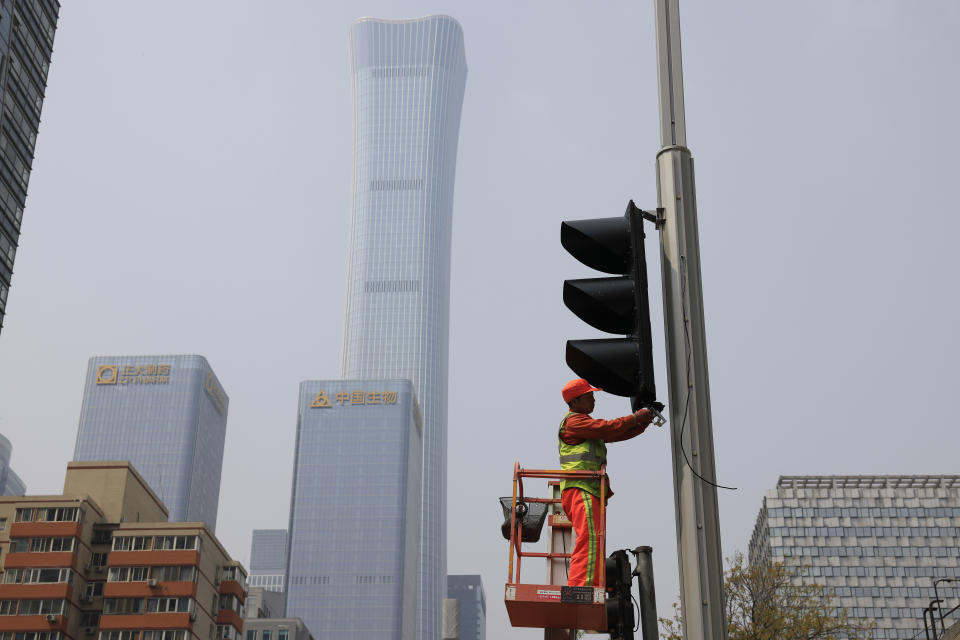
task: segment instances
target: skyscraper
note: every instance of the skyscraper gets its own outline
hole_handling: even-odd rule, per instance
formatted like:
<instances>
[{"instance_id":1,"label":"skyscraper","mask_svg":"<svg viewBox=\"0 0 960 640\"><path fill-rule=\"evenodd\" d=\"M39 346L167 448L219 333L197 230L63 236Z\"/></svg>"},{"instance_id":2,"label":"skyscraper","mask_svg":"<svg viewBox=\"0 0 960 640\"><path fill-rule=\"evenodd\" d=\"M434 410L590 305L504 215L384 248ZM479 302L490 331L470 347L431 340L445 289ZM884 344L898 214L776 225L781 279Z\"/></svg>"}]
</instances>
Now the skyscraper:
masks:
<instances>
[{"instance_id":1,"label":"skyscraper","mask_svg":"<svg viewBox=\"0 0 960 640\"><path fill-rule=\"evenodd\" d=\"M286 587L286 617L301 617L316 638L414 640L416 632L422 422L412 386L408 380L367 380L359 381L305 381L300 385Z\"/></svg>"},{"instance_id":2,"label":"skyscraper","mask_svg":"<svg viewBox=\"0 0 960 640\"><path fill-rule=\"evenodd\" d=\"M10 462L12 451L12 445L9 440L4 436L0 434L0 495L9 496L22 496L25 492L25 485L23 482L10 466Z\"/></svg>"},{"instance_id":3,"label":"skyscraper","mask_svg":"<svg viewBox=\"0 0 960 640\"><path fill-rule=\"evenodd\" d=\"M457 21L445 15L411 20L360 19L351 26L350 51L354 105L354 173L342 376L348 379L405 378L412 381L424 419L422 523L419 638L433 640L440 636L441 602L445 595L446 551L447 398L451 227L455 169L460 117L467 70L462 31Z\"/></svg>"},{"instance_id":4,"label":"skyscraper","mask_svg":"<svg viewBox=\"0 0 960 640\"><path fill-rule=\"evenodd\" d=\"M0 2L0 329L3 324L31 169L60 5L56 0L14 0Z\"/></svg>"},{"instance_id":5,"label":"skyscraper","mask_svg":"<svg viewBox=\"0 0 960 640\"><path fill-rule=\"evenodd\" d=\"M74 461L130 460L168 507L171 521L205 522L212 531L216 525L227 413L229 400L205 358L197 355L121 356L95 357L89 360L74 457Z\"/></svg>"},{"instance_id":6,"label":"skyscraper","mask_svg":"<svg viewBox=\"0 0 960 640\"><path fill-rule=\"evenodd\" d=\"M935 597L935 582L944 578L960 578L960 550L955 543L960 532L960 476L784 476L765 496L749 547L750 564L772 561L800 569L796 580L811 580L832 590L838 605L847 609L852 617L877 623L872 637L879 639L912 639L924 634L923 611ZM940 598L953 585L940 584ZM944 605L948 609L958 604L955 600Z\"/></svg>"},{"instance_id":7,"label":"skyscraper","mask_svg":"<svg viewBox=\"0 0 960 640\"><path fill-rule=\"evenodd\" d=\"M485 640L486 604L484 591L480 575L451 575L447 577L448 585L447 597L458 600L460 604L460 640Z\"/></svg>"},{"instance_id":8,"label":"skyscraper","mask_svg":"<svg viewBox=\"0 0 960 640\"><path fill-rule=\"evenodd\" d=\"M284 587L287 557L288 534L286 529L259 529L253 531L251 546L250 567L248 583L251 587L263 587L269 590L282 592Z\"/></svg>"}]
</instances>

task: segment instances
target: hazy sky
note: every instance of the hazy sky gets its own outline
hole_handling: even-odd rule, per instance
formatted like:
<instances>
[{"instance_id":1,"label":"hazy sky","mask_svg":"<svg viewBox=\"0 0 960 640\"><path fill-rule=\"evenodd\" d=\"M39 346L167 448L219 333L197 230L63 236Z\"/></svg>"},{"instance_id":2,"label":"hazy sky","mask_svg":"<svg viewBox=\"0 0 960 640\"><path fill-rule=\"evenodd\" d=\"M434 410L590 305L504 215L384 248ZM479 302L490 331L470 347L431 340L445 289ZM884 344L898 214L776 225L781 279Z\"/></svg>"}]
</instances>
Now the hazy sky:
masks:
<instances>
[{"instance_id":1,"label":"hazy sky","mask_svg":"<svg viewBox=\"0 0 960 640\"><path fill-rule=\"evenodd\" d=\"M247 562L251 529L287 526L298 382L339 376L351 175L351 100L347 53L348 24L361 15L396 18L448 12L463 25L469 69L460 136L453 228L449 437L449 572L483 574L488 600L488 638L536 638L539 630L509 630L502 599L507 557L496 497L509 494L512 466L556 467L556 429L564 412L559 389L572 376L563 362L565 339L599 337L561 304L562 279L591 276L558 242L560 220L621 215L628 199L655 207L654 157L659 148L653 2L226 2L90 0L63 5L5 325L0 335L0 431L13 442L13 465L33 493L58 493L73 449L86 363L91 355L193 353L205 354L231 398L217 534L235 557ZM783 474L955 474L957 419L950 408L958 383L957 216L960 128L957 121L960 3L946 1L821 0L796 3L681 1L688 139L695 161L718 480L740 488L719 496L724 553L745 550L763 494ZM666 428L611 447L610 466L618 494L610 504L608 549L653 545L660 614L665 615L679 592L668 435ZM666 400L657 236L648 236L654 336L660 398ZM600 394L596 417L626 414L627 400ZM541 562L528 561L525 579L542 580Z\"/></svg>"}]
</instances>

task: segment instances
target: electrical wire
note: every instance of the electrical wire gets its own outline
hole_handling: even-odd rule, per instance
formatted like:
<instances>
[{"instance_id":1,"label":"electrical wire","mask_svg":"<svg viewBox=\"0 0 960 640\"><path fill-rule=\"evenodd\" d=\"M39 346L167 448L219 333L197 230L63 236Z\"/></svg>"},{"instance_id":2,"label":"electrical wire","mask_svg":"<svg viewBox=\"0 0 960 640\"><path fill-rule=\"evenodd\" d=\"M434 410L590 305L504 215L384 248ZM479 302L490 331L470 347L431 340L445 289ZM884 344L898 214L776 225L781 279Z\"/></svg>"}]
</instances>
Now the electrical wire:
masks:
<instances>
[{"instance_id":1,"label":"electrical wire","mask_svg":"<svg viewBox=\"0 0 960 640\"><path fill-rule=\"evenodd\" d=\"M635 626L633 630L635 632L639 631L640 623L640 610L639 605L631 590L631 599L633 603L635 612Z\"/></svg>"},{"instance_id":2,"label":"electrical wire","mask_svg":"<svg viewBox=\"0 0 960 640\"><path fill-rule=\"evenodd\" d=\"M687 466L696 477L706 483L716 488L731 490L736 490L739 488L726 486L715 483L699 474L691 464L683 445L683 435L686 424L689 407L692 383L691 378L691 367L692 347L689 332L686 300L687 266L685 256L681 256L681 297L683 316L683 323L686 352L686 367L687 389L686 399L684 405L684 411L679 436L678 444Z\"/></svg>"}]
</instances>

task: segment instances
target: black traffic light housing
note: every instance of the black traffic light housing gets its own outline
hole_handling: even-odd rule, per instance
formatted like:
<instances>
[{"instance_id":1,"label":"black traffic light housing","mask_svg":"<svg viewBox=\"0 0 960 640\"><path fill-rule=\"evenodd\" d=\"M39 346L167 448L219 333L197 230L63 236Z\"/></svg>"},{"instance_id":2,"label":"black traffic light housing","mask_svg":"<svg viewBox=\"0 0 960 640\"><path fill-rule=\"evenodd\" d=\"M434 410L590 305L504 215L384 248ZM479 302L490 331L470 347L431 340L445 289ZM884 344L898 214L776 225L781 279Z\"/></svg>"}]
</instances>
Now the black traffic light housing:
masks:
<instances>
[{"instance_id":1,"label":"black traffic light housing","mask_svg":"<svg viewBox=\"0 0 960 640\"><path fill-rule=\"evenodd\" d=\"M634 640L634 634L635 620L633 603L631 597L632 573L630 562L626 551L621 550L613 553L606 559L606 587L607 595L606 606L608 630L611 640Z\"/></svg>"},{"instance_id":2,"label":"black traffic light housing","mask_svg":"<svg viewBox=\"0 0 960 640\"><path fill-rule=\"evenodd\" d=\"M659 405L656 401L647 283L646 257L644 245L643 212L630 201L623 217L604 218L562 222L561 228L561 245L572 255L587 266L615 277L568 280L564 282L563 300L567 307L591 326L607 333L622 334L627 337L589 340L568 340L566 347L566 363L576 374L612 394L630 397L633 410Z\"/></svg>"}]
</instances>

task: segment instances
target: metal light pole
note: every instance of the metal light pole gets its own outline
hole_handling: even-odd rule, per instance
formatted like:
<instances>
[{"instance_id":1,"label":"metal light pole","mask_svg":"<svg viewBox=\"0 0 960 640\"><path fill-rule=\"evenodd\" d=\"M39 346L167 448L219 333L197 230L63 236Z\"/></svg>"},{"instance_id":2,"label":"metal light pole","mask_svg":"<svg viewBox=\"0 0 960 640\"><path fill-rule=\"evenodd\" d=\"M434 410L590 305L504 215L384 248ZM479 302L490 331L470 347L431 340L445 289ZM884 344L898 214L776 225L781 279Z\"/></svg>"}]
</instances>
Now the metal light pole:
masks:
<instances>
[{"instance_id":1,"label":"metal light pole","mask_svg":"<svg viewBox=\"0 0 960 640\"><path fill-rule=\"evenodd\" d=\"M727 640L722 591L723 576L707 363L697 219L692 155L686 144L678 0L655 0L661 141L662 147L657 156L658 202L664 217L660 233L664 316L670 407L676 520L684 635L687 640Z\"/></svg>"}]
</instances>

